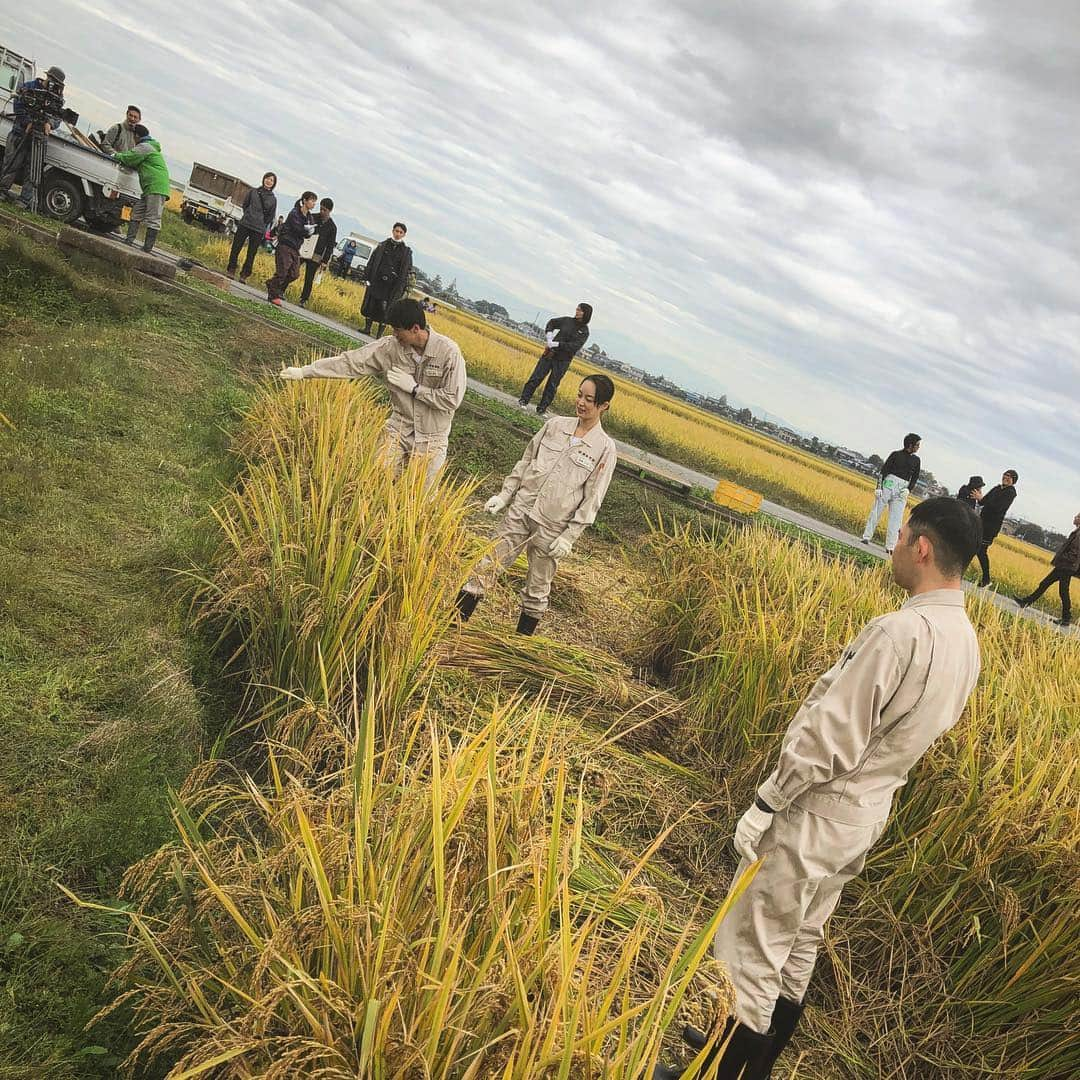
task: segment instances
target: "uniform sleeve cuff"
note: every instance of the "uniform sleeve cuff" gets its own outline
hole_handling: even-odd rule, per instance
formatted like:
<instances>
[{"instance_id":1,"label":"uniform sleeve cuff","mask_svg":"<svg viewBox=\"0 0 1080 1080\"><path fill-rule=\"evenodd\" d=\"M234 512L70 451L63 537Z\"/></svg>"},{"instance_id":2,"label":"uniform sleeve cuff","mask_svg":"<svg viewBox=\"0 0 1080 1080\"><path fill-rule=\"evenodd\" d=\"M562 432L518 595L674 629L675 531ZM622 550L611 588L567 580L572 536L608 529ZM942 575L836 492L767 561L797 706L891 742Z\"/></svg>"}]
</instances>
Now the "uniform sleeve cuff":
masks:
<instances>
[{"instance_id":1,"label":"uniform sleeve cuff","mask_svg":"<svg viewBox=\"0 0 1080 1080\"><path fill-rule=\"evenodd\" d=\"M780 790L772 775L758 789L757 796L776 812L785 809L789 801Z\"/></svg>"}]
</instances>

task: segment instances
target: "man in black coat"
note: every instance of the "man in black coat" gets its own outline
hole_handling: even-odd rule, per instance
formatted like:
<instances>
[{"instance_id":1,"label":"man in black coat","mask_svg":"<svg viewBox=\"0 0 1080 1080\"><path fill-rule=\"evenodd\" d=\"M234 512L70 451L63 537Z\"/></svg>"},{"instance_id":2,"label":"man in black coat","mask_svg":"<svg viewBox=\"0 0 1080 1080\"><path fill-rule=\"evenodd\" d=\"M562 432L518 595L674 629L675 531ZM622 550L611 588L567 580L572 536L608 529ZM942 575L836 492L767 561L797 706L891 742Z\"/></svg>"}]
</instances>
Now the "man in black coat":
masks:
<instances>
[{"instance_id":1,"label":"man in black coat","mask_svg":"<svg viewBox=\"0 0 1080 1080\"><path fill-rule=\"evenodd\" d=\"M981 500L982 541L977 552L977 557L982 573L980 587L987 587L991 583L988 549L1000 531L1005 517L1017 494L1015 486L1018 481L1018 473L1011 469L1003 474L1001 484L994 486Z\"/></svg>"},{"instance_id":2,"label":"man in black coat","mask_svg":"<svg viewBox=\"0 0 1080 1080\"><path fill-rule=\"evenodd\" d=\"M395 222L391 236L376 246L369 259L365 271L366 290L360 313L366 321L363 330L364 334L370 334L373 320L377 325L376 338L381 337L389 304L406 296L413 267L411 249L403 243L407 230L403 222Z\"/></svg>"},{"instance_id":3,"label":"man in black coat","mask_svg":"<svg viewBox=\"0 0 1080 1080\"><path fill-rule=\"evenodd\" d=\"M337 239L337 227L331 216L334 204L331 198L323 198L320 202L320 213L315 219L317 238L313 256L304 259L304 281L298 306L305 307L310 297L315 276L320 267L328 268L335 251Z\"/></svg>"},{"instance_id":4,"label":"man in black coat","mask_svg":"<svg viewBox=\"0 0 1080 1080\"><path fill-rule=\"evenodd\" d=\"M1052 569L1032 593L1018 600L1020 608L1026 608L1039 599L1051 584L1058 583L1062 612L1058 625L1068 627L1071 622L1071 603L1070 590L1072 576L1080 576L1080 512L1073 519L1074 530L1055 554L1052 560Z\"/></svg>"},{"instance_id":5,"label":"man in black coat","mask_svg":"<svg viewBox=\"0 0 1080 1080\"><path fill-rule=\"evenodd\" d=\"M574 316L550 319L545 328L546 346L533 371L524 385L519 401L519 406L525 408L541 382L547 378L536 411L539 416L544 417L554 398L560 383L569 368L573 358L585 344L589 336L588 324L593 310L590 304L582 302L577 306Z\"/></svg>"}]
</instances>

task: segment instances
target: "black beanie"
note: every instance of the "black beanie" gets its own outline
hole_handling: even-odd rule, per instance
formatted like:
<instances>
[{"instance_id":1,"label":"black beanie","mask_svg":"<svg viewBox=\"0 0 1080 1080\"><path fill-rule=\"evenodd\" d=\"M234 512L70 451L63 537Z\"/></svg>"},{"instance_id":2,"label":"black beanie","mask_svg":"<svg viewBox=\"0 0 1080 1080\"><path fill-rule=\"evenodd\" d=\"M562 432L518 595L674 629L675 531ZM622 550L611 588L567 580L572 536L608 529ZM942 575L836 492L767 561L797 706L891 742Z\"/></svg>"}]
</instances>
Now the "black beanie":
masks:
<instances>
[{"instance_id":1,"label":"black beanie","mask_svg":"<svg viewBox=\"0 0 1080 1080\"><path fill-rule=\"evenodd\" d=\"M580 302L577 306L583 311L583 323L587 325L590 321L593 311L592 305L586 302Z\"/></svg>"}]
</instances>

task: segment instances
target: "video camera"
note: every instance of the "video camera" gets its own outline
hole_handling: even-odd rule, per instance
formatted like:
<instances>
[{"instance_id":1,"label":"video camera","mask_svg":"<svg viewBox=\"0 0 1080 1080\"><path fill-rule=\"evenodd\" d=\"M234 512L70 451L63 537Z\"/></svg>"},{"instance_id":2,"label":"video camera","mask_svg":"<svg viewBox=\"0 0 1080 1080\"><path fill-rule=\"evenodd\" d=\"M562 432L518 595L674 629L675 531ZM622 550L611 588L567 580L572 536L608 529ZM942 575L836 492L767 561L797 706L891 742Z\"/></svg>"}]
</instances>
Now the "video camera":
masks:
<instances>
[{"instance_id":1,"label":"video camera","mask_svg":"<svg viewBox=\"0 0 1080 1080\"><path fill-rule=\"evenodd\" d=\"M54 84L51 83L44 87L24 87L21 92L22 101L32 124L54 123L59 119L73 125L78 122L78 113L65 107L62 93L54 88Z\"/></svg>"}]
</instances>

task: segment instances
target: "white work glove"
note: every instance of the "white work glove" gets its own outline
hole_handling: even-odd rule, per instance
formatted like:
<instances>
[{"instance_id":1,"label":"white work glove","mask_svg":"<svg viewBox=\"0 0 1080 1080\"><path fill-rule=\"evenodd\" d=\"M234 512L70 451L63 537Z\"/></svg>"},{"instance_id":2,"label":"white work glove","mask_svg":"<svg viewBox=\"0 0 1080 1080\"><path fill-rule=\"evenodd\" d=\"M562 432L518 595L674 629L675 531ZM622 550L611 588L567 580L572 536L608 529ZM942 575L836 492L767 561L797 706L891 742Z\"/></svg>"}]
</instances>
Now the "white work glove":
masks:
<instances>
[{"instance_id":1,"label":"white work glove","mask_svg":"<svg viewBox=\"0 0 1080 1080\"><path fill-rule=\"evenodd\" d=\"M774 815L759 808L755 803L746 811L737 824L733 840L733 845L740 856L752 862L757 860L757 850L762 837L773 822Z\"/></svg>"},{"instance_id":2,"label":"white work glove","mask_svg":"<svg viewBox=\"0 0 1080 1080\"><path fill-rule=\"evenodd\" d=\"M395 368L390 368L386 373L386 379L389 385L407 394L412 394L417 385L416 381L412 375L405 371Z\"/></svg>"},{"instance_id":3,"label":"white work glove","mask_svg":"<svg viewBox=\"0 0 1080 1080\"><path fill-rule=\"evenodd\" d=\"M315 225L304 225L304 232L305 236L309 237L313 235L315 231Z\"/></svg>"},{"instance_id":4,"label":"white work glove","mask_svg":"<svg viewBox=\"0 0 1080 1080\"><path fill-rule=\"evenodd\" d=\"M279 373L278 377L284 380L302 380L304 376L302 367L291 366L283 368Z\"/></svg>"},{"instance_id":5,"label":"white work glove","mask_svg":"<svg viewBox=\"0 0 1080 1080\"><path fill-rule=\"evenodd\" d=\"M557 559L563 558L570 554L573 544L573 540L564 533L559 536L552 544L549 549L549 555Z\"/></svg>"},{"instance_id":6,"label":"white work glove","mask_svg":"<svg viewBox=\"0 0 1080 1080\"><path fill-rule=\"evenodd\" d=\"M498 515L507 505L506 500L500 495L495 495L488 499L484 506L485 511L492 515Z\"/></svg>"}]
</instances>

